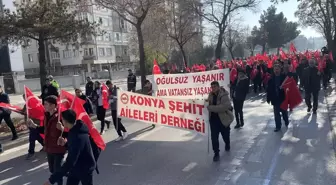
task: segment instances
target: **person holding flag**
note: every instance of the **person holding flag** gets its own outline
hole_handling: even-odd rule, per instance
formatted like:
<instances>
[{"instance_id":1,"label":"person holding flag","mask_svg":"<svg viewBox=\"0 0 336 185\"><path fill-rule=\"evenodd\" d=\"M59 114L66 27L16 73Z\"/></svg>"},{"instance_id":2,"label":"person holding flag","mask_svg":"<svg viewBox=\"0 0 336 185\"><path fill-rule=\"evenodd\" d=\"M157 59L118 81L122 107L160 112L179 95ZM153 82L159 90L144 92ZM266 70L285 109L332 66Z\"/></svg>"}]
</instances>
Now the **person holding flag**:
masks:
<instances>
[{"instance_id":1,"label":"person holding flag","mask_svg":"<svg viewBox=\"0 0 336 185\"><path fill-rule=\"evenodd\" d=\"M285 110L281 109L280 105L285 99L285 93L281 86L285 80L285 76L281 73L281 65L277 64L273 66L274 73L270 80L269 80L267 88L267 103L270 104L270 103L273 105L274 115L276 127L274 131L275 132L279 132L281 129L281 125L282 127L280 112L285 122L286 127L289 123L288 114L287 110Z\"/></svg>"},{"instance_id":2,"label":"person holding flag","mask_svg":"<svg viewBox=\"0 0 336 185\"><path fill-rule=\"evenodd\" d=\"M58 104L56 96L50 96L45 98L44 104L45 112L46 110L44 121L44 126L39 125L35 124L30 118L27 122L29 127L38 129L40 133L44 133L45 136L44 149L47 154L47 159L50 173L54 173L60 170L62 165L63 159L67 149L63 146L59 145L58 139L60 137L67 138L67 133L61 128L63 124L59 122L59 118L57 104ZM63 179L57 179L57 185L63 185Z\"/></svg>"},{"instance_id":3,"label":"person holding flag","mask_svg":"<svg viewBox=\"0 0 336 185\"><path fill-rule=\"evenodd\" d=\"M44 147L44 140L37 129L29 127L29 142L28 153L26 157L26 160L31 160L35 155L35 141L37 141L42 145L40 146ZM24 116L24 121L27 122L29 118L30 119L35 123L33 124L40 125L41 120L35 119L28 115L27 114L27 102L22 109L22 113ZM26 102L26 96L27 95L23 94L23 98ZM41 152L43 151L43 147L40 151Z\"/></svg>"},{"instance_id":4,"label":"person holding flag","mask_svg":"<svg viewBox=\"0 0 336 185\"><path fill-rule=\"evenodd\" d=\"M11 110L4 108L0 107L0 125L3 119L4 119L7 125L10 129L12 133L12 140L14 140L18 139L18 136L16 130L14 126L14 124L11 118ZM10 100L8 94L6 94L3 90L1 84L0 87L0 103L3 103L10 104Z\"/></svg>"},{"instance_id":5,"label":"person holding flag","mask_svg":"<svg viewBox=\"0 0 336 185\"><path fill-rule=\"evenodd\" d=\"M79 185L80 182L83 185L93 185L93 172L96 167L96 161L94 156L89 133L89 129L86 125L82 120L76 120L77 115L74 110L69 109L61 112L62 118L62 122L65 127L69 129L69 133L67 139L62 137L58 139L57 143L62 146L67 146L68 150L68 155L65 162L59 170L54 172L50 177L48 181L43 184L45 185L50 185L61 180L68 173L67 185Z\"/></svg>"},{"instance_id":6,"label":"person holding flag","mask_svg":"<svg viewBox=\"0 0 336 185\"><path fill-rule=\"evenodd\" d=\"M106 111L109 107L108 98L108 90L104 83L103 86L99 81L95 81L95 89L92 96L93 98L93 102L96 106L96 110L97 118L101 123L101 130L100 134L102 135L104 134L105 124L107 125L107 129L111 128L110 127L110 121L105 120L106 112Z\"/></svg>"},{"instance_id":7,"label":"person holding flag","mask_svg":"<svg viewBox=\"0 0 336 185\"><path fill-rule=\"evenodd\" d=\"M121 122L121 118L118 117L117 112L117 92L118 90L116 86L113 86L112 82L109 80L105 82L109 89L109 101L111 109L111 113L114 125L116 130L119 137L115 140L118 141L123 140L127 138L128 135L126 130L124 126Z\"/></svg>"}]
</instances>

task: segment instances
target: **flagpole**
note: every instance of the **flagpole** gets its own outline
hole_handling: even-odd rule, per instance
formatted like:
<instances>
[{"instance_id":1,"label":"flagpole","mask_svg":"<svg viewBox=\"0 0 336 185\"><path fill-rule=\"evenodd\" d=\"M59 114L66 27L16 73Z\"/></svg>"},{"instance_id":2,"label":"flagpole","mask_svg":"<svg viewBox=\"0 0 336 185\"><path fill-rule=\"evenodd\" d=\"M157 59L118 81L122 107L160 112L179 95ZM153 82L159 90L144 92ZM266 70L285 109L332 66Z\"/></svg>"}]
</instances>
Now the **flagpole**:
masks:
<instances>
[{"instance_id":1,"label":"flagpole","mask_svg":"<svg viewBox=\"0 0 336 185\"><path fill-rule=\"evenodd\" d=\"M25 84L24 87L25 98L26 110L26 116L27 114L25 122L26 120L26 123L29 117L28 112L29 112L28 109L27 97L26 86Z\"/></svg>"},{"instance_id":2,"label":"flagpole","mask_svg":"<svg viewBox=\"0 0 336 185\"><path fill-rule=\"evenodd\" d=\"M62 91L60 86L60 101L58 105L58 122L60 122L61 107L62 101ZM64 130L64 126L63 129L61 131L60 137L62 137Z\"/></svg>"}]
</instances>

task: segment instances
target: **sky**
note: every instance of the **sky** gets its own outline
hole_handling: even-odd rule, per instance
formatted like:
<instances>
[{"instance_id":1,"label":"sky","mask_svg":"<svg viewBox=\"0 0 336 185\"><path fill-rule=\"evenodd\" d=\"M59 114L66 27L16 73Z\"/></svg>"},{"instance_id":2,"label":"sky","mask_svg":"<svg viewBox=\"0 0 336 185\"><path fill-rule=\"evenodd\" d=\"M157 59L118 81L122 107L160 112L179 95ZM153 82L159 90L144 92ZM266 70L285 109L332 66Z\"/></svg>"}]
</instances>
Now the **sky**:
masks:
<instances>
[{"instance_id":1,"label":"sky","mask_svg":"<svg viewBox=\"0 0 336 185\"><path fill-rule=\"evenodd\" d=\"M258 21L262 12L272 5L272 3L268 0L262 0L258 8L258 12L254 13L249 11L245 11L241 13L242 18L244 21L247 26L248 24L251 29L252 29L252 27L256 25L258 26L259 25ZM277 9L277 13L282 12L289 22L290 21L298 21L294 14L297 9L298 4L297 0L288 0L288 2L284 3L280 3L276 5ZM316 32L313 28L300 28L301 32L301 34L309 38L310 37L317 37L321 36L321 34Z\"/></svg>"}]
</instances>

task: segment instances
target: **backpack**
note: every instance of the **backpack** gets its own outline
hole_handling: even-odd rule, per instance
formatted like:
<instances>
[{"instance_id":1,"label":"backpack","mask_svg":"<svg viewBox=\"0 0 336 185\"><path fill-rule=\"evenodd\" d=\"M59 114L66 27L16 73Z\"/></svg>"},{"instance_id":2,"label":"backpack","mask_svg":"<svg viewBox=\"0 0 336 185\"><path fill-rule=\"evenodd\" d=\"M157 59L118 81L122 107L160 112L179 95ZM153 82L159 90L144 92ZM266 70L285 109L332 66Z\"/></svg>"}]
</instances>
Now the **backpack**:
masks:
<instances>
[{"instance_id":1,"label":"backpack","mask_svg":"<svg viewBox=\"0 0 336 185\"><path fill-rule=\"evenodd\" d=\"M92 137L90 136L89 136L91 147L95 161L96 161L96 171L98 175L99 173L98 165L98 161L101 151L101 150L94 141Z\"/></svg>"}]
</instances>

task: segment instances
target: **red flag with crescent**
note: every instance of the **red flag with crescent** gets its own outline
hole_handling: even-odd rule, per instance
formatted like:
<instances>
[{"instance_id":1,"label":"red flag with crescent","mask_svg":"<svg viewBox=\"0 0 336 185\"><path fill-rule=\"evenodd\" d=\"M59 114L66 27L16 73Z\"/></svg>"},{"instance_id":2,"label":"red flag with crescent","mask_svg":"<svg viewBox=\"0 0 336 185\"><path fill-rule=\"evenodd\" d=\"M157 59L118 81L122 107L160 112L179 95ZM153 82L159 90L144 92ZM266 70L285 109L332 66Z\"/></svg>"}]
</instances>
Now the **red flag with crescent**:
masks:
<instances>
[{"instance_id":1,"label":"red flag with crescent","mask_svg":"<svg viewBox=\"0 0 336 185\"><path fill-rule=\"evenodd\" d=\"M25 86L24 88L26 99L26 105L28 117L31 118L37 119L43 121L45 116L45 110L41 102L32 92L29 88Z\"/></svg>"},{"instance_id":2,"label":"red flag with crescent","mask_svg":"<svg viewBox=\"0 0 336 185\"><path fill-rule=\"evenodd\" d=\"M104 82L101 89L103 105L104 109L108 109L109 107L109 96L108 89L109 89L105 83Z\"/></svg>"},{"instance_id":3,"label":"red flag with crescent","mask_svg":"<svg viewBox=\"0 0 336 185\"><path fill-rule=\"evenodd\" d=\"M156 59L154 59L153 64L152 74L154 75L157 74L162 74L159 66Z\"/></svg>"},{"instance_id":4,"label":"red flag with crescent","mask_svg":"<svg viewBox=\"0 0 336 185\"><path fill-rule=\"evenodd\" d=\"M106 146L106 145L103 139L98 131L95 127L92 121L89 116L86 112L82 104L81 105L82 100L80 98L76 97L74 97L73 109L76 113L77 117L77 120L82 120L87 126L89 130L89 133L93 140L97 145L100 149L104 150Z\"/></svg>"}]
</instances>

